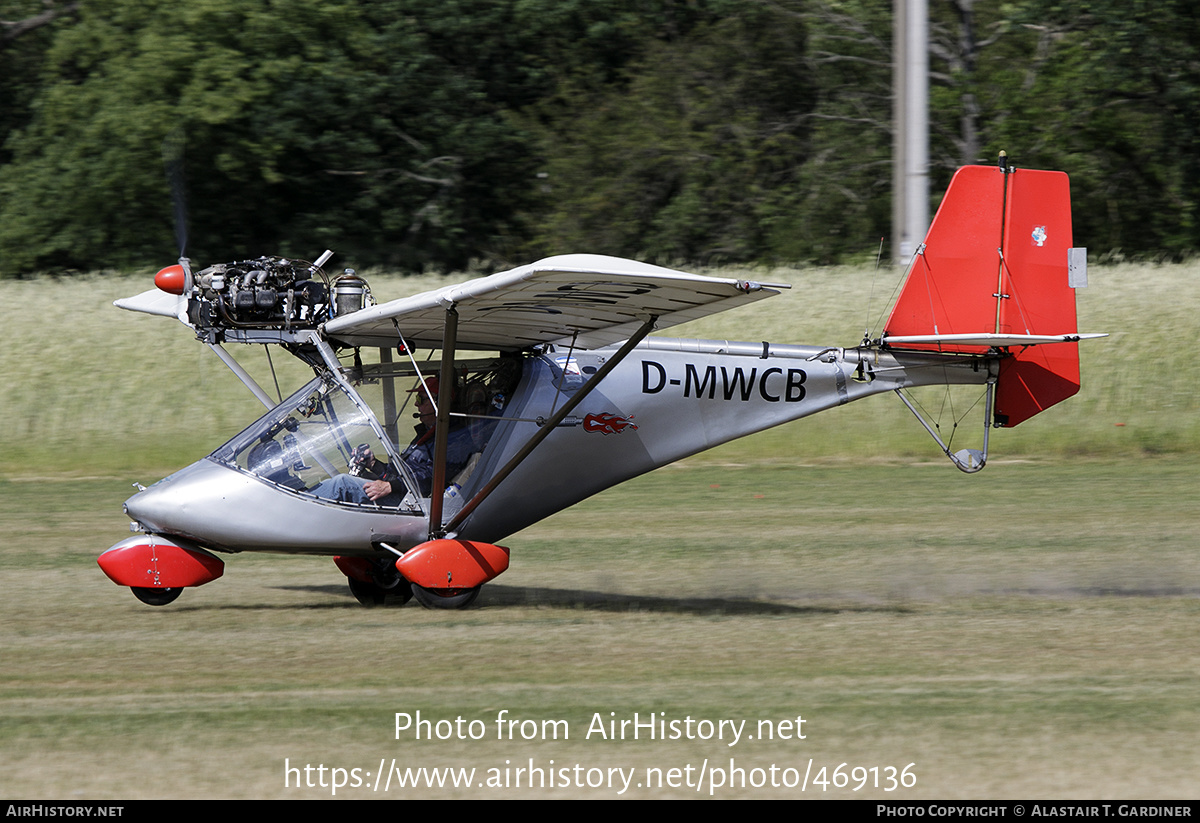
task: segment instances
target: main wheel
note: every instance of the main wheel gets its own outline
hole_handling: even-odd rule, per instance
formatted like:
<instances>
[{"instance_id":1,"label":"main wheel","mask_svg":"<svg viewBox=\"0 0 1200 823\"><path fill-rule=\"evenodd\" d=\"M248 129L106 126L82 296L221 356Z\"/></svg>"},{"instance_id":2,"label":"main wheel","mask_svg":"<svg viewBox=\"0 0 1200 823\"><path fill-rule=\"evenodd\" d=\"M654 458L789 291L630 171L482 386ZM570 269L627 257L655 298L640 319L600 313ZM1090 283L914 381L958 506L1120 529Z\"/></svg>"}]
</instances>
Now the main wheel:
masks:
<instances>
[{"instance_id":1,"label":"main wheel","mask_svg":"<svg viewBox=\"0 0 1200 823\"><path fill-rule=\"evenodd\" d=\"M388 581L391 585L382 585L376 582L365 582L352 578L347 578L348 585L353 595L359 603L365 606L383 605L388 595L398 600L401 605L408 602L413 596L412 586L408 581L397 575L392 581Z\"/></svg>"},{"instance_id":2,"label":"main wheel","mask_svg":"<svg viewBox=\"0 0 1200 823\"><path fill-rule=\"evenodd\" d=\"M165 588L131 587L131 591L138 600L146 604L154 606L161 606L169 604L176 600L183 591L183 587Z\"/></svg>"},{"instance_id":3,"label":"main wheel","mask_svg":"<svg viewBox=\"0 0 1200 823\"><path fill-rule=\"evenodd\" d=\"M413 596L423 607L431 609L464 609L473 603L480 593L481 585L468 589L431 589L422 587L416 584L411 584Z\"/></svg>"}]
</instances>

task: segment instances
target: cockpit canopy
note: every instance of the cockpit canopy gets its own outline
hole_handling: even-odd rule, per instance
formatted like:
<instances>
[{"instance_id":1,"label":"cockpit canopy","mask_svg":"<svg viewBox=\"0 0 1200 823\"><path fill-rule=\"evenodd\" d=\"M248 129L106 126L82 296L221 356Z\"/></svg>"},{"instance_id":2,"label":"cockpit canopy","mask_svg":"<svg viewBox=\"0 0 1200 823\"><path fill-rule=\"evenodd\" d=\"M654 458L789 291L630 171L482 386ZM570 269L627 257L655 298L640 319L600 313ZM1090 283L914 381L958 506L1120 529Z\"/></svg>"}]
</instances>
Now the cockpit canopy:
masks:
<instances>
[{"instance_id":1,"label":"cockpit canopy","mask_svg":"<svg viewBox=\"0 0 1200 823\"><path fill-rule=\"evenodd\" d=\"M404 433L400 423L415 404L416 390L407 390L413 377L389 372L379 366L367 366L353 389L327 376L317 377L210 455L210 459L288 490L342 504L382 506L416 512L421 510L419 498L429 498L433 436L418 424L414 436ZM477 371L462 370L454 392L447 461L447 482L463 484L489 442L520 372L519 360L476 362ZM382 477L379 466L386 464L394 493L373 501L344 493L355 477L359 484ZM413 437L407 447L401 447L397 440Z\"/></svg>"},{"instance_id":2,"label":"cockpit canopy","mask_svg":"<svg viewBox=\"0 0 1200 823\"><path fill-rule=\"evenodd\" d=\"M324 482L343 475L358 476L362 474L363 456L368 452L382 460L391 460L397 452L394 444L384 442L372 413L367 406L331 380L316 378L209 456L213 460L255 475L267 481L296 492L311 492Z\"/></svg>"}]
</instances>

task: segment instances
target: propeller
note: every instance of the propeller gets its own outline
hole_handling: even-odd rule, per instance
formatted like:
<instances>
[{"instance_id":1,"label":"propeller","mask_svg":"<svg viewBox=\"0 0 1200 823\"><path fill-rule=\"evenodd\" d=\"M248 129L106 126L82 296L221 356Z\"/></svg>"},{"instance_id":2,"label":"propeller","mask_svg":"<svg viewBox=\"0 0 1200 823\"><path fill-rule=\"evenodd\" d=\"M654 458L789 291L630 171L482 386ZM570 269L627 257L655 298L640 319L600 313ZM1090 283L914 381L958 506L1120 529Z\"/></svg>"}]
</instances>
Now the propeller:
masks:
<instances>
[{"instance_id":1,"label":"propeller","mask_svg":"<svg viewBox=\"0 0 1200 823\"><path fill-rule=\"evenodd\" d=\"M187 242L187 211L183 161L185 141L185 135L182 127L176 127L163 139L162 146L163 163L172 198L175 232L180 258L185 257Z\"/></svg>"}]
</instances>

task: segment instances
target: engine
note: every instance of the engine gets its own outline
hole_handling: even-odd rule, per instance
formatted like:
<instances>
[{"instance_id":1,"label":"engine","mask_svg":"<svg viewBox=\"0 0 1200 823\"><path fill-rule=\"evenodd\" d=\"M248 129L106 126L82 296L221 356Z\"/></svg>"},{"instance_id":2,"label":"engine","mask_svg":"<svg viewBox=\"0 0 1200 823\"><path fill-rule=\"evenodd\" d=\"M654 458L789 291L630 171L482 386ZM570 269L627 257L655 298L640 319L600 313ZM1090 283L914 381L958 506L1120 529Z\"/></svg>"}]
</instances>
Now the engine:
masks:
<instances>
[{"instance_id":1,"label":"engine","mask_svg":"<svg viewBox=\"0 0 1200 823\"><path fill-rule=\"evenodd\" d=\"M191 279L188 313L190 321L198 329L300 329L313 328L334 316L363 308L371 294L366 283L349 268L331 284L320 266L328 257L324 254L317 263L266 256L251 260L215 264L195 274Z\"/></svg>"}]
</instances>

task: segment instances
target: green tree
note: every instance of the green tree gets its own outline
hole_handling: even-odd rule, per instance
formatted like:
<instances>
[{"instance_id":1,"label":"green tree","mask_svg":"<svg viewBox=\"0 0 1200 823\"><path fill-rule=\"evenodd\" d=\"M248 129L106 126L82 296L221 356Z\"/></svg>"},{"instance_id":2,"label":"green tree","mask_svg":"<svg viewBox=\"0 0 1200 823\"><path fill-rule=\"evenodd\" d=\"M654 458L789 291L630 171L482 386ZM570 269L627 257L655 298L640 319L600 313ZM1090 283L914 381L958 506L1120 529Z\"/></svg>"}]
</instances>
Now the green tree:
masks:
<instances>
[{"instance_id":1,"label":"green tree","mask_svg":"<svg viewBox=\"0 0 1200 823\"><path fill-rule=\"evenodd\" d=\"M944 190L955 168L966 163L993 163L1002 149L1020 166L1066 170L1072 177L1076 242L1103 253L1114 249L1137 255L1187 254L1200 243L1196 212L1200 191L1200 67L1193 44L1200 41L1200 15L1184 0L1159 3L1106 0L1065 0L1048 4L1026 0L999 4L962 0L931 0L930 180L935 199ZM807 189L822 201L831 197L852 220L888 232L886 210L878 208L885 191L890 147L877 139L891 115L886 95L870 94L890 82L890 0L849 0L809 4L812 60L822 68L815 78L822 99L815 116L829 120L813 134L813 151L804 173L813 175ZM828 172L821 169L820 158L841 158ZM861 129L858 143L852 133L857 122Z\"/></svg>"},{"instance_id":2,"label":"green tree","mask_svg":"<svg viewBox=\"0 0 1200 823\"><path fill-rule=\"evenodd\" d=\"M59 32L49 53L44 85L34 102L32 122L9 139L14 158L0 180L0 270L10 274L35 268L87 268L161 260L173 251L170 198L161 155L167 136L183 144L191 227L188 253L203 261L271 252L314 257L325 244L349 253L360 263L386 262L414 267L464 265L509 229L530 175L521 136L505 120L502 106L489 99L486 56L452 44L490 23L479 15L443 7L443 14L417 15L428 3L304 0L212 0L147 4L133 0L116 0L82 7L77 23Z\"/></svg>"},{"instance_id":3,"label":"green tree","mask_svg":"<svg viewBox=\"0 0 1200 823\"><path fill-rule=\"evenodd\" d=\"M1038 9L1031 4L1014 17L1023 26L1040 33L1039 72L1029 77L1021 98L1031 109L1028 115L1005 122L997 131L998 138L1011 141L1021 136L1030 147L1024 164L1064 169L1072 174L1076 242L1101 251L1115 250L1134 255L1187 255L1200 246L1197 210L1200 199L1200 67L1195 44L1200 41L1200 15L1193 4L1175 0L1162 2L1098 0L1073 0Z\"/></svg>"},{"instance_id":4,"label":"green tree","mask_svg":"<svg viewBox=\"0 0 1200 823\"><path fill-rule=\"evenodd\" d=\"M648 41L641 55L617 74L598 83L594 75L564 77L556 96L528 115L540 122L545 161L540 186L542 223L538 241L543 250L582 249L668 261L748 260L763 254L773 212L794 180L806 152L803 114L811 107L812 94L804 61L804 28L801 20L759 7L742 7L732 13L691 21L686 30L675 27Z\"/></svg>"},{"instance_id":5,"label":"green tree","mask_svg":"<svg viewBox=\"0 0 1200 823\"><path fill-rule=\"evenodd\" d=\"M51 0L0 0L0 168L12 158L4 148L5 139L12 131L26 126L31 115L30 108L39 87L44 58L57 27L69 21L79 6L78 2L56 3Z\"/></svg>"},{"instance_id":6,"label":"green tree","mask_svg":"<svg viewBox=\"0 0 1200 823\"><path fill-rule=\"evenodd\" d=\"M328 246L356 265L383 263L410 269L502 265L544 253L584 250L670 261L836 261L868 252L890 231L892 0L185 0L0 1L0 274L160 263L176 255L172 201L187 195L188 254L201 263L271 253L310 258ZM932 0L931 181L937 193L962 162L992 162L1002 148L1022 166L1063 169L1073 176L1077 243L1139 254L1186 254L1200 243L1200 68L1193 43L1200 41L1200 17L1184 0L1016 0L1003 4Z\"/></svg>"},{"instance_id":7,"label":"green tree","mask_svg":"<svg viewBox=\"0 0 1200 823\"><path fill-rule=\"evenodd\" d=\"M805 61L816 96L812 109L803 116L808 129L808 154L793 186L774 210L770 247L774 258L787 261L835 262L876 253L881 238L890 233L890 198L892 153L891 0L845 0L841 2L818 2L814 0L790 9L808 26L808 45Z\"/></svg>"},{"instance_id":8,"label":"green tree","mask_svg":"<svg viewBox=\"0 0 1200 823\"><path fill-rule=\"evenodd\" d=\"M256 198L243 188L278 183L285 145L258 139L257 127L269 124L272 100L281 80L301 70L314 50L324 50L330 34L355 24L343 6L298 2L282 4L221 2L147 4L129 0L82 6L76 24L59 30L48 55L45 81L34 103L32 123L9 138L14 157L0 181L0 262L6 272L36 267L93 267L167 258L173 249L170 198L163 171L162 144L168 133L184 133L190 170L203 170L188 181L196 186L197 222L203 225L211 213L225 212L243 218L230 245L253 238L264 221L244 205L255 198L268 210L269 198ZM205 196L216 179L224 202L214 204ZM262 65L268 47L272 60ZM280 25L285 10L290 24Z\"/></svg>"}]
</instances>

